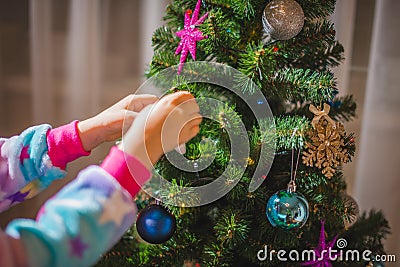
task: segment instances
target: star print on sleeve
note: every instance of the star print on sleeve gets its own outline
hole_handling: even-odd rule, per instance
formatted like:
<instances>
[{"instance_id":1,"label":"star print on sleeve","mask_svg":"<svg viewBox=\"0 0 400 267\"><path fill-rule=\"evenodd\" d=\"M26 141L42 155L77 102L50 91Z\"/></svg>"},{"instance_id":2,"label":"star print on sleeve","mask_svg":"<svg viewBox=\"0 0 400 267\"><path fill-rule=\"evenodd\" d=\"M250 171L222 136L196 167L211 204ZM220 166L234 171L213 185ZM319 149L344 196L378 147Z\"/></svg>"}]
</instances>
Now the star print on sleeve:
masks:
<instances>
[{"instance_id":1,"label":"star print on sleeve","mask_svg":"<svg viewBox=\"0 0 400 267\"><path fill-rule=\"evenodd\" d=\"M207 38L206 36L203 36L202 32L195 27L203 23L208 15L208 12L199 19L198 18L201 4L201 0L198 0L195 10L191 19L190 16L191 11L187 11L185 14L184 25L184 29L177 32L176 34L181 40L175 52L175 55L181 54L180 62L178 70L178 74L180 74L182 70L184 62L186 61L189 52L194 60L196 60L196 54L197 42Z\"/></svg>"},{"instance_id":2,"label":"star print on sleeve","mask_svg":"<svg viewBox=\"0 0 400 267\"><path fill-rule=\"evenodd\" d=\"M7 225L6 233L16 239L22 239L29 262L37 263L37 265L43 266L47 263L56 263L51 266L93 266L98 260L100 255L109 250L123 235L131 226L135 218L137 209L129 192L122 187L114 177L98 166L90 166L80 172L78 177L65 186L54 196L46 202L37 216L37 220L23 219L14 220ZM20 201L31 193L24 190L20 191L13 190L12 194L5 197L4 205L8 205L12 200ZM16 158L18 164L19 158Z\"/></svg>"},{"instance_id":3,"label":"star print on sleeve","mask_svg":"<svg viewBox=\"0 0 400 267\"><path fill-rule=\"evenodd\" d=\"M31 158L30 157L28 152L29 148L29 145L25 146L24 146L21 151L20 158L20 162L22 166L24 160L27 159Z\"/></svg>"},{"instance_id":4,"label":"star print on sleeve","mask_svg":"<svg viewBox=\"0 0 400 267\"><path fill-rule=\"evenodd\" d=\"M70 250L70 256L73 257L82 258L85 251L86 250L90 247L82 241L79 235L69 240Z\"/></svg>"},{"instance_id":5,"label":"star print on sleeve","mask_svg":"<svg viewBox=\"0 0 400 267\"><path fill-rule=\"evenodd\" d=\"M127 199L120 190L114 190L110 198L105 201L103 205L103 210L100 216L99 221L102 225L109 222L114 222L117 226L121 225L126 215L134 211L133 205Z\"/></svg>"},{"instance_id":6,"label":"star print on sleeve","mask_svg":"<svg viewBox=\"0 0 400 267\"><path fill-rule=\"evenodd\" d=\"M29 193L29 191L22 193L21 191L17 191L17 192L9 196L7 199L11 200L10 206L11 205L16 202L23 202L25 200Z\"/></svg>"}]
</instances>

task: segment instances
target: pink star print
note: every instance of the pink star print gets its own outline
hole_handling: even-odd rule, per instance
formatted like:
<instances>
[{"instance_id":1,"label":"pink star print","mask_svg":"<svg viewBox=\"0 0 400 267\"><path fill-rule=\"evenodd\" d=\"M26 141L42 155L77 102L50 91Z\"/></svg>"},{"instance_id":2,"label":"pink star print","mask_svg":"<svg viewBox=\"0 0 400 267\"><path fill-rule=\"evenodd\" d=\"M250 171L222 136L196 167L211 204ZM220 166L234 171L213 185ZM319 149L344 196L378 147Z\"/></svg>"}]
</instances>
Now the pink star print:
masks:
<instances>
[{"instance_id":1,"label":"pink star print","mask_svg":"<svg viewBox=\"0 0 400 267\"><path fill-rule=\"evenodd\" d=\"M20 162L22 166L24 159L29 159L29 155L28 151L29 147L28 145L26 146L24 146L21 151L20 158Z\"/></svg>"},{"instance_id":2,"label":"pink star print","mask_svg":"<svg viewBox=\"0 0 400 267\"><path fill-rule=\"evenodd\" d=\"M177 32L176 35L181 38L181 40L175 52L175 55L181 54L180 62L178 70L178 74L182 72L183 65L187 58L189 52L194 60L196 60L196 50L197 42L202 40L207 37L205 37L200 30L196 29L196 26L202 24L208 15L208 12L199 19L198 18L200 10L201 0L198 0L195 10L191 19L190 16L191 11L187 11L185 14L184 25L184 29Z\"/></svg>"},{"instance_id":3,"label":"pink star print","mask_svg":"<svg viewBox=\"0 0 400 267\"><path fill-rule=\"evenodd\" d=\"M338 255L339 253L337 252L333 253L333 248L335 245L335 241L336 243L337 236L334 237L332 241L326 243L325 238L324 221L321 221L321 228L320 232L319 243L317 247L314 250L316 257L317 258L303 263L301 264L302 266L323 267L332 267L332 265L331 261L335 259Z\"/></svg>"},{"instance_id":4,"label":"pink star print","mask_svg":"<svg viewBox=\"0 0 400 267\"><path fill-rule=\"evenodd\" d=\"M71 250L70 252L70 256L72 256L82 258L84 252L88 247L88 245L83 242L80 237L81 236L76 236L76 237L70 240L69 241Z\"/></svg>"}]
</instances>

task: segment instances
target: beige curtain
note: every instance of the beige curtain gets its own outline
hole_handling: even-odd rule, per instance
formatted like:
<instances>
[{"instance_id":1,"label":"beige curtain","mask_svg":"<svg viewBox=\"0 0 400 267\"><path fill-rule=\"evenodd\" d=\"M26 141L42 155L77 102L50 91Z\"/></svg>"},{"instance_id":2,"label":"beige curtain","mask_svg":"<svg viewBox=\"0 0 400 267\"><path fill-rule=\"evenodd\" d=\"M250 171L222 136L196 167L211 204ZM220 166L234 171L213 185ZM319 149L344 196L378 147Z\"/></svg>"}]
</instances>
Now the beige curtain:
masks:
<instances>
[{"instance_id":1,"label":"beige curtain","mask_svg":"<svg viewBox=\"0 0 400 267\"><path fill-rule=\"evenodd\" d=\"M353 44L354 34L354 29L356 13L356 0L337 0L334 14L332 16L332 22L334 23L336 32L336 37L342 44L345 50L344 56L346 60L335 69L335 76L337 77L338 85L337 85L340 89L340 93L344 95L349 93L349 83L351 72L351 57Z\"/></svg>"},{"instance_id":2,"label":"beige curtain","mask_svg":"<svg viewBox=\"0 0 400 267\"><path fill-rule=\"evenodd\" d=\"M362 211L373 209L382 210L387 218L392 229L392 233L385 242L385 248L389 254L396 254L397 262L400 255L400 229L398 225L400 218L398 207L400 203L400 196L396 191L400 186L400 176L396 168L400 163L400 157L398 153L400 146L397 140L400 136L400 111L399 107L400 99L400 78L399 74L400 64L400 53L398 47L400 40L400 33L397 29L400 25L400 18L397 13L400 8L400 0L338 0L333 18L337 32L337 37L345 47L345 62L335 70L341 92L351 94L355 97L358 107L356 119L346 125L347 130L356 134L357 149L355 160L344 168L349 193L356 199ZM398 264L386 262L385 266L398 266Z\"/></svg>"},{"instance_id":3,"label":"beige curtain","mask_svg":"<svg viewBox=\"0 0 400 267\"><path fill-rule=\"evenodd\" d=\"M33 106L35 122L54 120L65 122L90 114L95 114L99 109L133 90L135 86L143 80L143 73L152 55L151 36L154 29L160 25L166 1L148 0L133 1L129 0L83 0L73 0L56 2L49 0L30 0L31 64L33 86Z\"/></svg>"},{"instance_id":4,"label":"beige curtain","mask_svg":"<svg viewBox=\"0 0 400 267\"><path fill-rule=\"evenodd\" d=\"M397 261L400 256L400 215L399 211L400 195L397 191L400 187L400 176L399 172L400 158L399 154L400 148L400 54L399 46L400 40L400 17L398 13L400 9L400 0L376 0L376 6L370 59L361 135L361 142L356 175L355 196L358 200L362 209L383 209L392 229L392 234L386 242L387 248L390 253L397 253ZM391 265L386 266L398 266L399 263Z\"/></svg>"},{"instance_id":5,"label":"beige curtain","mask_svg":"<svg viewBox=\"0 0 400 267\"><path fill-rule=\"evenodd\" d=\"M151 37L154 30L162 24L161 19L168 1L148 0L27 0L23 1L0 1L0 130L2 137L16 134L31 125L41 123L49 123L56 127L76 119L83 119L93 115L135 90L144 81L144 72L152 56ZM104 157L112 144L108 144L94 150L90 157L77 160L68 166L68 178L55 183L38 197L14 207L0 216L0 224L3 228L9 220L15 217L33 217L41 203L76 175L79 170L90 164L99 163Z\"/></svg>"}]
</instances>

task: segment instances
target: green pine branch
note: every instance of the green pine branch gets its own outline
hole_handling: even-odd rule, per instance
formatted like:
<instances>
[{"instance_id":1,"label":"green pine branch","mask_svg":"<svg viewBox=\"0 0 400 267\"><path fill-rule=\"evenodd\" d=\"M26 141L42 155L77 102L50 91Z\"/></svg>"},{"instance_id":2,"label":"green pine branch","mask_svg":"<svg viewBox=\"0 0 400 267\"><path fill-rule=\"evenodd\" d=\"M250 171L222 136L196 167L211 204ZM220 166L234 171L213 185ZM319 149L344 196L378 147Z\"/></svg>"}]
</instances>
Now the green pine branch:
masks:
<instances>
[{"instance_id":1,"label":"green pine branch","mask_svg":"<svg viewBox=\"0 0 400 267\"><path fill-rule=\"evenodd\" d=\"M376 254L384 254L385 252L382 241L384 239L390 234L390 227L388 222L385 218L382 212L373 210L368 211L370 212L364 212L353 226L347 231L343 235L346 240L350 242L349 246L358 249L363 250L368 249L372 251Z\"/></svg>"},{"instance_id":2,"label":"green pine branch","mask_svg":"<svg viewBox=\"0 0 400 267\"><path fill-rule=\"evenodd\" d=\"M335 8L336 0L298 0L298 2L302 7L306 18L309 19L313 19L324 18L328 17L333 13Z\"/></svg>"},{"instance_id":3,"label":"green pine branch","mask_svg":"<svg viewBox=\"0 0 400 267\"><path fill-rule=\"evenodd\" d=\"M224 248L233 248L242 245L247 238L250 230L249 225L249 221L245 219L239 210L227 210L220 218L217 222L214 227L214 231L216 232L217 239Z\"/></svg>"},{"instance_id":4,"label":"green pine branch","mask_svg":"<svg viewBox=\"0 0 400 267\"><path fill-rule=\"evenodd\" d=\"M266 80L266 84L262 89L264 94L268 96L269 99L276 99L296 101L309 101L315 103L321 103L326 102L333 98L333 95L336 90L336 81L332 72L328 71L313 71L309 69L295 69L285 68L277 70L273 76Z\"/></svg>"},{"instance_id":5,"label":"green pine branch","mask_svg":"<svg viewBox=\"0 0 400 267\"><path fill-rule=\"evenodd\" d=\"M238 64L237 68L244 74L246 78L250 78L258 87L262 87L264 79L265 81L273 70L274 71L276 67L276 63L273 57L272 58L273 49L272 47L264 48L264 44L261 42L256 43L258 44L250 43L248 44L244 52L239 53L238 58ZM240 84L244 92L253 93L254 87L250 84L248 79L244 79L238 80L238 84Z\"/></svg>"},{"instance_id":6,"label":"green pine branch","mask_svg":"<svg viewBox=\"0 0 400 267\"><path fill-rule=\"evenodd\" d=\"M327 20L318 21L306 22L303 29L298 36L287 41L278 44L279 50L277 54L281 67L303 68L307 68L315 70L326 70L330 68L338 66L344 60L344 51L343 47L335 38L335 30L333 24Z\"/></svg>"},{"instance_id":7,"label":"green pine branch","mask_svg":"<svg viewBox=\"0 0 400 267\"><path fill-rule=\"evenodd\" d=\"M159 28L154 32L152 39L152 43L154 50L154 51L161 50L166 50L175 51L176 48L179 43L179 39L171 29L167 27L164 26Z\"/></svg>"}]
</instances>

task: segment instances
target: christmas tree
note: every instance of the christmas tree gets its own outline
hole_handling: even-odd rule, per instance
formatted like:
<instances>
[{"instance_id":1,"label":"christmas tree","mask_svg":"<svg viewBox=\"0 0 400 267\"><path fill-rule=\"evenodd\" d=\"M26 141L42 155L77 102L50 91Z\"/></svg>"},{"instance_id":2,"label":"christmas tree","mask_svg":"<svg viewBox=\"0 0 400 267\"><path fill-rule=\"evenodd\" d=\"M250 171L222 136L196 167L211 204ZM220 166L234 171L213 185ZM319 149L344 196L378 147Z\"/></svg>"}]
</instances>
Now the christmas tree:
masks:
<instances>
[{"instance_id":1,"label":"christmas tree","mask_svg":"<svg viewBox=\"0 0 400 267\"><path fill-rule=\"evenodd\" d=\"M200 102L207 98L220 100L212 105L203 105L201 112L210 115L202 122L200 133L186 145L185 157L189 163L213 154L210 166L198 171L185 171L174 166L168 157L163 157L157 164L156 171L175 186L157 193L167 199L179 198L184 187L205 185L222 176L223 184L231 189L221 198L208 204L195 207L181 201L179 205L164 204L176 219L176 230L170 239L160 244L149 244L139 237L135 225L110 252L104 255L98 266L299 266L303 264L309 266L371 266L371 261L361 258L336 260L322 256L313 260L292 259L285 255L286 261L278 257L277 250L302 252L310 249L319 255L324 248L364 251L371 251L369 258L384 253L382 241L389 232L388 222L380 212L375 211L359 214L357 204L346 192L346 184L341 169L342 165L350 161L355 152L354 135L345 132L343 124L355 116L356 105L351 96L340 96L332 70L343 60L343 47L335 38L335 30L328 17L334 12L335 0L175 0L166 8L165 25L156 30L153 36L154 55L147 74L150 79L174 65L173 90L189 90ZM242 98L221 86L210 83L185 83L185 73L199 72L190 63L196 53L196 61L217 62L236 69L252 83L237 77L232 78L242 94L251 98L254 94L254 84L265 98L257 100L258 110L272 111L273 117L258 119ZM239 160L235 163L245 168L244 174L234 167L226 171L232 153L228 132L239 132L242 126L235 121L242 121L248 136L249 155L244 164ZM155 201L143 191L135 200L140 211ZM262 153L262 146L274 149L273 160ZM205 138L216 146L215 152L209 142L202 142ZM255 190L251 190L253 182L260 184ZM261 174L257 166L264 167Z\"/></svg>"}]
</instances>

